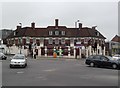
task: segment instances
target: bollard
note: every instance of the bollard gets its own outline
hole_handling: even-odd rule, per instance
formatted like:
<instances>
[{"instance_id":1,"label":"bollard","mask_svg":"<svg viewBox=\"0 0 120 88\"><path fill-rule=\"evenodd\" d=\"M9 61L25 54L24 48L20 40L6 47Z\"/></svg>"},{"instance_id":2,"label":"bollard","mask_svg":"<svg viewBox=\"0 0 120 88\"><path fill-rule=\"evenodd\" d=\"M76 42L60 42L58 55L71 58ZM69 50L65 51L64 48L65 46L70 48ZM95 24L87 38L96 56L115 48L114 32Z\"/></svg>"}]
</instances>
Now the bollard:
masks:
<instances>
[{"instance_id":1,"label":"bollard","mask_svg":"<svg viewBox=\"0 0 120 88\"><path fill-rule=\"evenodd\" d=\"M55 51L53 54L54 59L55 58L57 58L57 53Z\"/></svg>"}]
</instances>

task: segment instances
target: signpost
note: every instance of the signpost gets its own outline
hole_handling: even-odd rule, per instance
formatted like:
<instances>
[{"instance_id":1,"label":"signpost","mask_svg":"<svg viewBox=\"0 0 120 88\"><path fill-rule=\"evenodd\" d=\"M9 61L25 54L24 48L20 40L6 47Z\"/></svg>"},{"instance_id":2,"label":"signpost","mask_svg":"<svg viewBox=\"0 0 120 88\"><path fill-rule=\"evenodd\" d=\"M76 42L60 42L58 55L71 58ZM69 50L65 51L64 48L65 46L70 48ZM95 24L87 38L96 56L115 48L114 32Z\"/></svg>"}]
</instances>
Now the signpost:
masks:
<instances>
[{"instance_id":1,"label":"signpost","mask_svg":"<svg viewBox=\"0 0 120 88\"><path fill-rule=\"evenodd\" d=\"M75 56L76 54L75 58L77 59L77 47L79 50L79 56L81 59L81 51L82 47L81 42L76 42L76 47L75 45L76 51L76 52Z\"/></svg>"}]
</instances>

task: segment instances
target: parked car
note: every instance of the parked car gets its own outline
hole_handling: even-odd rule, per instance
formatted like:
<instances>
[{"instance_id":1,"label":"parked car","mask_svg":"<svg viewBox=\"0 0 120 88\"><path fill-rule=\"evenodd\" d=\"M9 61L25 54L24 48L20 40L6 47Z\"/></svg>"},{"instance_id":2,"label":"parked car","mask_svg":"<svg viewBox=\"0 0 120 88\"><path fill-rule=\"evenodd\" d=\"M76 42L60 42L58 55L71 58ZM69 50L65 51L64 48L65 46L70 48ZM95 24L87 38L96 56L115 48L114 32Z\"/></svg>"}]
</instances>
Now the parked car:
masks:
<instances>
[{"instance_id":1,"label":"parked car","mask_svg":"<svg viewBox=\"0 0 120 88\"><path fill-rule=\"evenodd\" d=\"M0 54L0 60L6 60L7 58L6 54L5 56L1 51Z\"/></svg>"},{"instance_id":2,"label":"parked car","mask_svg":"<svg viewBox=\"0 0 120 88\"><path fill-rule=\"evenodd\" d=\"M112 57L108 56L98 55L91 55L93 56L89 56L88 59L87 57L85 62L88 66L89 65L92 67L96 66L99 67L111 67L115 69L116 69L120 68L120 60L113 60Z\"/></svg>"},{"instance_id":3,"label":"parked car","mask_svg":"<svg viewBox=\"0 0 120 88\"><path fill-rule=\"evenodd\" d=\"M10 68L15 67L26 67L27 65L27 59L24 54L16 54L16 56L15 54L11 60L10 64Z\"/></svg>"},{"instance_id":4,"label":"parked car","mask_svg":"<svg viewBox=\"0 0 120 88\"><path fill-rule=\"evenodd\" d=\"M115 60L120 59L120 55L119 54L115 54L112 58L114 59L112 60Z\"/></svg>"}]
</instances>

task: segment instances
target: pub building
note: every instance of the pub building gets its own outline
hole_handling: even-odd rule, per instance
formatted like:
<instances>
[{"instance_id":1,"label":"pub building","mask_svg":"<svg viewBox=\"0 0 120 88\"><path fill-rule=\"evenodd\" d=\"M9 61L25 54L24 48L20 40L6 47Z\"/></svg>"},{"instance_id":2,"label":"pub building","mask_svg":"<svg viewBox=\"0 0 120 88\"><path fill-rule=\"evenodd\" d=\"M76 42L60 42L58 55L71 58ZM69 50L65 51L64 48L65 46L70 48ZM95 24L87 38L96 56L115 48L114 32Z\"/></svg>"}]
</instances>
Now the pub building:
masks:
<instances>
[{"instance_id":1,"label":"pub building","mask_svg":"<svg viewBox=\"0 0 120 88\"><path fill-rule=\"evenodd\" d=\"M35 22L31 23L31 27L27 27L17 26L16 30L10 34L7 38L7 45L8 49L9 49L7 53L15 54L19 52L20 51L23 53L25 53L27 55L32 54L35 49L38 56L39 57L43 56L48 57L53 56L53 53L57 51L58 56L68 57L72 58L76 58L74 57L77 56L80 58L83 57L87 57L90 55L97 54L101 54L105 55L105 46L104 48L105 39L106 39L98 30L97 31L95 26L91 28L85 27L82 26L82 23L78 23L79 27L75 28L69 28L65 26L60 26L59 24L59 20L57 19L55 19L55 25L53 26L49 26L45 28L39 27L40 28L35 27ZM17 50L18 52L16 52Z\"/></svg>"}]
</instances>

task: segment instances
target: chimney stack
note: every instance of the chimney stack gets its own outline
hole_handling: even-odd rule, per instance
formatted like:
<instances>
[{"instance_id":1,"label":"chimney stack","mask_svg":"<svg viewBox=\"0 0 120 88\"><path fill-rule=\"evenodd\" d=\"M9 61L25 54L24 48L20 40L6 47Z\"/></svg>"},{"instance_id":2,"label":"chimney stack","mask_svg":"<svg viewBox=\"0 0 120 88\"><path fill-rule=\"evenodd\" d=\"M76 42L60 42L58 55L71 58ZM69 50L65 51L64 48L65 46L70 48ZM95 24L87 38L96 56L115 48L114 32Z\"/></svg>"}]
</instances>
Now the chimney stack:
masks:
<instances>
[{"instance_id":1,"label":"chimney stack","mask_svg":"<svg viewBox=\"0 0 120 88\"><path fill-rule=\"evenodd\" d=\"M35 28L35 23L33 22L32 21L31 26L34 30Z\"/></svg>"},{"instance_id":2,"label":"chimney stack","mask_svg":"<svg viewBox=\"0 0 120 88\"><path fill-rule=\"evenodd\" d=\"M55 26L58 27L58 19L55 19Z\"/></svg>"},{"instance_id":3,"label":"chimney stack","mask_svg":"<svg viewBox=\"0 0 120 88\"><path fill-rule=\"evenodd\" d=\"M17 26L17 29L21 29L21 26Z\"/></svg>"},{"instance_id":4,"label":"chimney stack","mask_svg":"<svg viewBox=\"0 0 120 88\"><path fill-rule=\"evenodd\" d=\"M79 29L83 28L82 27L82 23L79 23Z\"/></svg>"},{"instance_id":5,"label":"chimney stack","mask_svg":"<svg viewBox=\"0 0 120 88\"><path fill-rule=\"evenodd\" d=\"M96 29L97 26L93 26L92 29Z\"/></svg>"}]
</instances>

